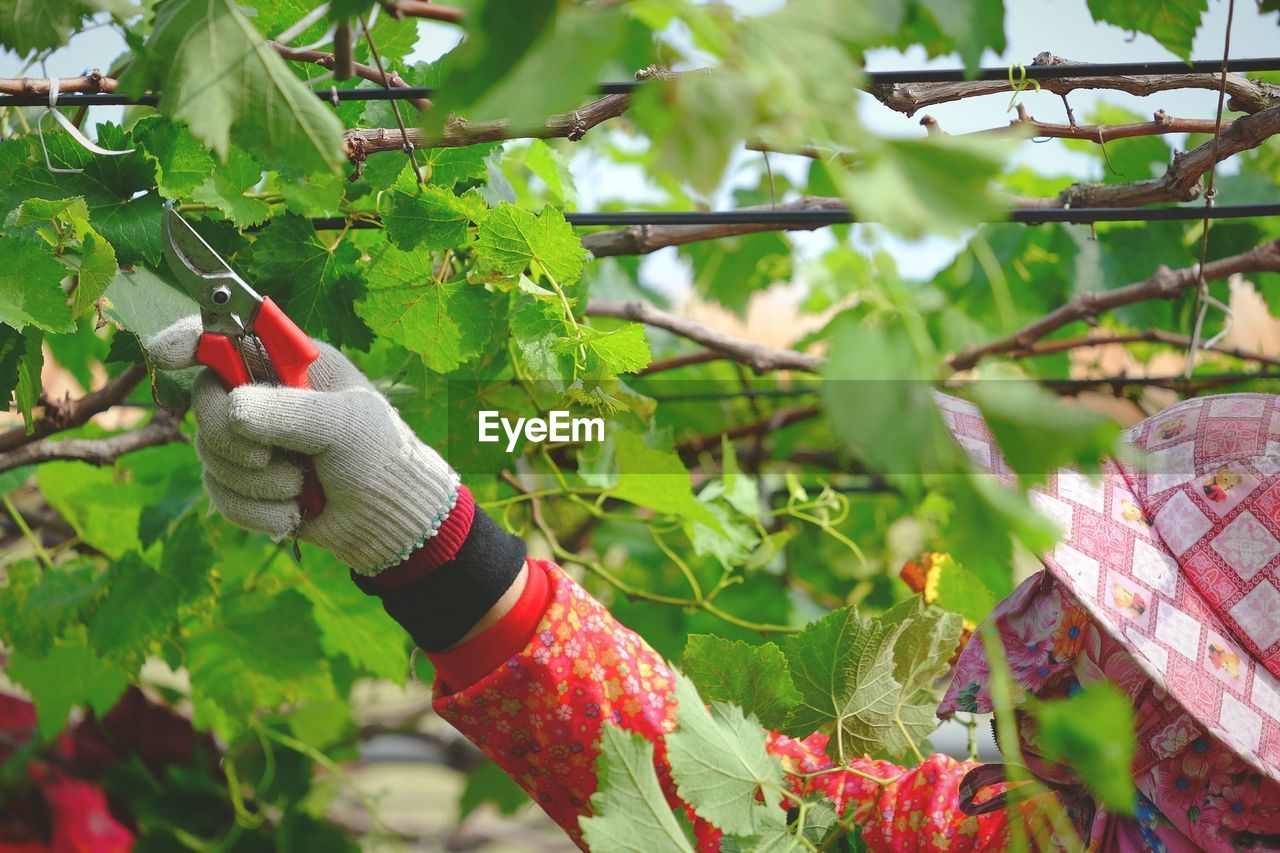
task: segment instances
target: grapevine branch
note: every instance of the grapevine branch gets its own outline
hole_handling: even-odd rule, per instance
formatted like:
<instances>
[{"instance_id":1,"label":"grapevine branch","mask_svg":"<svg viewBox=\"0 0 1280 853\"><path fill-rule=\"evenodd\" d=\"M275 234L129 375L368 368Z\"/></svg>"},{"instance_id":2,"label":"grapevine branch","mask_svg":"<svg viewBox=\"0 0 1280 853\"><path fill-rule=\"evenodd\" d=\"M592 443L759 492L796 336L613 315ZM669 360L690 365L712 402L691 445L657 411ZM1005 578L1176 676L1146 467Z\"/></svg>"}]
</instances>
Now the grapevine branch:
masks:
<instances>
[{"instance_id":1,"label":"grapevine branch","mask_svg":"<svg viewBox=\"0 0 1280 853\"><path fill-rule=\"evenodd\" d=\"M646 367L636 372L635 376L643 376L729 358L725 353L711 349L707 349L683 355L653 361Z\"/></svg>"},{"instance_id":2,"label":"grapevine branch","mask_svg":"<svg viewBox=\"0 0 1280 853\"><path fill-rule=\"evenodd\" d=\"M1092 77L1055 78L1051 77L1038 78L1041 90L1060 95L1065 95L1078 90L1107 89L1143 96L1171 90L1192 88L1218 91L1221 84L1220 75L1209 73L1130 75L1103 75ZM1010 93L1008 81L997 80L932 83L907 83L871 86L869 90L873 96L888 108L909 116L926 107L984 95ZM1228 74L1226 84L1229 108L1237 112L1256 113L1280 102L1280 86L1252 80L1237 74ZM1035 56L1034 66L1076 64L1047 52Z\"/></svg>"},{"instance_id":3,"label":"grapevine branch","mask_svg":"<svg viewBox=\"0 0 1280 853\"><path fill-rule=\"evenodd\" d=\"M441 134L431 135L419 128L409 128L403 133L397 128L352 129L345 132L343 140L344 152L353 165L359 167L370 154L391 151L402 151L406 140L415 147L460 147L473 144L519 138L564 138L577 142L591 129L604 121L622 115L629 106L630 96L626 94L611 94L602 97L573 112L551 117L540 127L516 129L506 120L474 122L452 116Z\"/></svg>"},{"instance_id":4,"label":"grapevine branch","mask_svg":"<svg viewBox=\"0 0 1280 853\"><path fill-rule=\"evenodd\" d=\"M336 60L334 54L322 51L297 49L273 40L268 40L267 45L278 53L283 58L287 60L310 63L331 70L335 67ZM375 68L361 63L352 62L352 71L356 76L382 86L393 88L406 88L410 85L395 71L390 71L384 75ZM410 102L420 109L429 108L430 102L425 99L412 99ZM404 150L399 144L395 150Z\"/></svg>"},{"instance_id":5,"label":"grapevine branch","mask_svg":"<svg viewBox=\"0 0 1280 853\"><path fill-rule=\"evenodd\" d=\"M1138 206L1161 202L1186 201L1198 198L1202 193L1201 178L1218 163L1242 151L1255 148L1267 139L1280 133L1280 102L1273 106L1236 120L1224 128L1216 143L1211 140L1184 154L1176 154L1173 161L1161 177L1121 184L1076 183L1064 190L1056 197L1044 199L1019 199L1019 206L1025 208L1100 207Z\"/></svg>"},{"instance_id":6,"label":"grapevine branch","mask_svg":"<svg viewBox=\"0 0 1280 853\"><path fill-rule=\"evenodd\" d=\"M97 68L86 75L58 78L58 92L94 93L113 92L117 90L117 80L104 74ZM9 95L49 95L51 81L47 78L23 78L0 79L0 94Z\"/></svg>"},{"instance_id":7,"label":"grapevine branch","mask_svg":"<svg viewBox=\"0 0 1280 853\"><path fill-rule=\"evenodd\" d=\"M381 0L382 8L395 18L413 17L457 24L461 23L465 17L465 13L463 9L438 5L424 0Z\"/></svg>"},{"instance_id":8,"label":"grapevine branch","mask_svg":"<svg viewBox=\"0 0 1280 853\"><path fill-rule=\"evenodd\" d=\"M145 448L185 440L180 431L180 417L164 409L159 409L148 424L140 428L99 439L68 439L58 440L47 438L31 442L0 454L0 472L23 466L58 460L75 460L101 466L113 464L120 456Z\"/></svg>"},{"instance_id":9,"label":"grapevine branch","mask_svg":"<svg viewBox=\"0 0 1280 853\"><path fill-rule=\"evenodd\" d=\"M589 316L624 319L663 329L722 353L760 373L778 370L794 370L812 373L817 371L821 363L820 357L791 350L781 349L740 339L715 330L699 322L672 314L643 301L592 300L587 306L585 313Z\"/></svg>"},{"instance_id":10,"label":"grapevine branch","mask_svg":"<svg viewBox=\"0 0 1280 853\"><path fill-rule=\"evenodd\" d=\"M1048 334L1073 322L1093 320L1099 314L1122 306L1158 299L1171 299L1196 286L1199 280L1197 266L1174 270L1162 265L1146 280L1112 290L1083 293L1015 332L979 346L971 347L951 359L950 366L958 371L972 368L983 358L989 355L1027 349ZM1221 280L1234 274L1266 271L1280 272L1280 240L1272 240L1246 252L1206 263L1202 274L1206 281Z\"/></svg>"},{"instance_id":11,"label":"grapevine branch","mask_svg":"<svg viewBox=\"0 0 1280 853\"><path fill-rule=\"evenodd\" d=\"M57 432L81 426L94 416L122 402L146 375L146 369L138 364L130 367L98 389L78 399L46 404L44 414L33 422L33 429L30 434L23 428L15 428L0 434L0 454L5 454L24 445L28 445Z\"/></svg>"},{"instance_id":12,"label":"grapevine branch","mask_svg":"<svg viewBox=\"0 0 1280 853\"><path fill-rule=\"evenodd\" d=\"M1006 136L1015 134L1078 140L1102 144L1120 139L1176 133L1191 133L1212 134L1215 130L1215 121L1211 119L1194 119L1171 117L1163 110L1156 110L1151 121L1108 125L1086 125L1053 123L1038 121L1028 114L1025 104L1021 103L1016 105L1017 117L1005 127L987 129L961 135L970 136Z\"/></svg>"},{"instance_id":13,"label":"grapevine branch","mask_svg":"<svg viewBox=\"0 0 1280 853\"><path fill-rule=\"evenodd\" d=\"M714 433L695 437L678 444L675 450L686 465L693 464L701 454L717 450L721 447L723 438L734 440L746 437L771 433L793 424L819 417L822 413L821 407L815 405L786 409L779 409L768 416L754 421L736 425Z\"/></svg>"},{"instance_id":14,"label":"grapevine branch","mask_svg":"<svg viewBox=\"0 0 1280 853\"><path fill-rule=\"evenodd\" d=\"M1139 333L1088 336L1037 343L1025 349L1015 349L1008 352L1008 358L1019 359L1107 345L1123 345L1139 343L1160 343L1182 348L1190 348L1193 340L1188 336L1157 329L1149 329ZM1267 365L1280 367L1280 358L1240 348L1216 344L1204 349L1243 360L1253 361Z\"/></svg>"}]
</instances>

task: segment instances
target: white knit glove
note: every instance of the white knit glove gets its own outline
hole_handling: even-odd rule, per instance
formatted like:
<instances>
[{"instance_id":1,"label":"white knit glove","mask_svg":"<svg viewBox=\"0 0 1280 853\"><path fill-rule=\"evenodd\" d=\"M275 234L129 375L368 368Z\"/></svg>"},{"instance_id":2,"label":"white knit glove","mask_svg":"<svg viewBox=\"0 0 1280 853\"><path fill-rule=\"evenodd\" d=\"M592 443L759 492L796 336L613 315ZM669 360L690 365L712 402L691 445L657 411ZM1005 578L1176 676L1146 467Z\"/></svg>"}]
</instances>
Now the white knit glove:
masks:
<instances>
[{"instance_id":1,"label":"white knit glove","mask_svg":"<svg viewBox=\"0 0 1280 853\"><path fill-rule=\"evenodd\" d=\"M198 428L195 446L204 467L204 481L214 507L232 523L270 534L277 541L291 535L328 549L361 574L373 575L399 562L437 531L457 500L459 477L435 450L420 442L383 395L337 350L319 341L320 356L309 368L310 389L251 384L226 392L212 370L201 371L192 386L192 405ZM158 366L169 370L192 367L201 330L200 317L189 317L150 337L145 345ZM295 500L302 488L303 474L299 453L311 457L327 502L318 517L303 521Z\"/></svg>"}]
</instances>

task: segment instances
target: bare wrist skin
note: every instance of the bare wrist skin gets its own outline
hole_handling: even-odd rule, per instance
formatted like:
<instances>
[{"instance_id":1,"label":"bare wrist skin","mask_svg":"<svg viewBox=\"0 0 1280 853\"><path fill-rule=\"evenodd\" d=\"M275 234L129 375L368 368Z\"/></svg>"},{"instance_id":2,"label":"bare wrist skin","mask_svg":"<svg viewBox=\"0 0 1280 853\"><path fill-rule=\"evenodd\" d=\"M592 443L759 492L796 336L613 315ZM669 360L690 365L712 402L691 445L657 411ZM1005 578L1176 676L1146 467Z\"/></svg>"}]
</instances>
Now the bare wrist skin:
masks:
<instances>
[{"instance_id":1,"label":"bare wrist skin","mask_svg":"<svg viewBox=\"0 0 1280 853\"><path fill-rule=\"evenodd\" d=\"M520 599L526 587L529 569L526 563L509 588L502 596L490 609L459 641L449 648L457 648L499 622L516 604Z\"/></svg>"}]
</instances>

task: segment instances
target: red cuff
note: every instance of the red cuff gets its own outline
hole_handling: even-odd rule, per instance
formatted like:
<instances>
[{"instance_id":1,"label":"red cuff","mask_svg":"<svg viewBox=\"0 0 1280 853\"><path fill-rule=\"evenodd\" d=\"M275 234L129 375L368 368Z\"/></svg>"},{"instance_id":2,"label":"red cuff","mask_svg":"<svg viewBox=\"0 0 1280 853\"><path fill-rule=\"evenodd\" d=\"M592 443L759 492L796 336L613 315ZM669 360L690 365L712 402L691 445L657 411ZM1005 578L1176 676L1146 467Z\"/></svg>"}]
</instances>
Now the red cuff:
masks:
<instances>
[{"instance_id":1,"label":"red cuff","mask_svg":"<svg viewBox=\"0 0 1280 853\"><path fill-rule=\"evenodd\" d=\"M471 530L475 509L474 499L466 485L460 485L454 506L436 534L427 539L402 562L383 571L372 578L376 586L387 588L401 587L430 574L441 566L455 558Z\"/></svg>"},{"instance_id":2,"label":"red cuff","mask_svg":"<svg viewBox=\"0 0 1280 853\"><path fill-rule=\"evenodd\" d=\"M520 598L510 611L497 623L472 639L446 651L427 654L437 670L438 680L446 686L445 692L457 692L475 684L525 648L533 637L550 604L553 590L544 567L538 560L527 560L528 578Z\"/></svg>"}]
</instances>

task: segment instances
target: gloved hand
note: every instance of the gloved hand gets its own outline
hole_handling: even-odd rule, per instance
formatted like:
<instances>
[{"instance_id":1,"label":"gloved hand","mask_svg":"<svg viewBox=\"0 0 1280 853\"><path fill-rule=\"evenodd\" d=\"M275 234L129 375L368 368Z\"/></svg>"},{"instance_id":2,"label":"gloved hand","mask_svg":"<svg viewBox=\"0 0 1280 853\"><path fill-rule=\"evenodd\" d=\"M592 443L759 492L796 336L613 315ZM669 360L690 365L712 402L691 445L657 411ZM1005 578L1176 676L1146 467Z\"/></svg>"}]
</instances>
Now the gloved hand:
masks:
<instances>
[{"instance_id":1,"label":"gloved hand","mask_svg":"<svg viewBox=\"0 0 1280 853\"><path fill-rule=\"evenodd\" d=\"M329 549L361 575L373 575L398 563L438 530L458 499L459 475L431 448L420 442L387 401L346 357L329 345L319 342L320 356L309 368L310 389L251 384L227 392L211 369L200 372L192 387L192 405L198 428L195 447L204 467L204 481L214 507L232 523L267 533L278 540L296 533L299 539ZM157 366L166 369L191 368L202 329L199 317L189 317L152 336L145 344ZM295 500L302 488L303 473L298 454L311 457L327 500L319 516L303 521Z\"/></svg>"}]
</instances>

